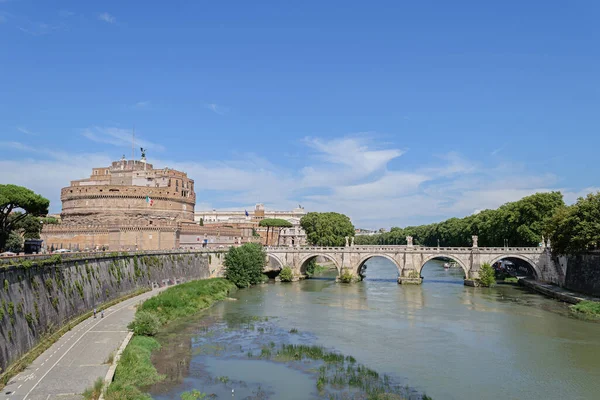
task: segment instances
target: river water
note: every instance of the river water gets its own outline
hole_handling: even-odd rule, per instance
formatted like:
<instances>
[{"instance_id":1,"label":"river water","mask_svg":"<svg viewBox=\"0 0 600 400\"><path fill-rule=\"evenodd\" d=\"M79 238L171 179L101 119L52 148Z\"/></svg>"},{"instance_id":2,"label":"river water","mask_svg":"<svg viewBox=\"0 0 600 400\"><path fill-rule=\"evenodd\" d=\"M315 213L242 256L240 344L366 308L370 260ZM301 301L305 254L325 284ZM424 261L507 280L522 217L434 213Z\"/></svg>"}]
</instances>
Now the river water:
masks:
<instances>
[{"instance_id":1,"label":"river water","mask_svg":"<svg viewBox=\"0 0 600 400\"><path fill-rule=\"evenodd\" d=\"M398 285L396 269L387 259L375 258L368 261L367 280L353 285L336 284L330 276L288 284L268 284L234 293L235 300L221 302L195 318L170 328L158 337L164 347L152 358L159 372L167 374L167 380L149 390L153 397L159 399L179 398L181 392L196 389L225 398L307 399L312 398L356 398L358 391L333 385L321 392L316 389L318 362L266 359L259 355L269 347L276 353L281 344L321 345L326 349L354 357L358 363L389 377L392 386L403 387L404 398L420 398L423 392L435 399L600 399L600 324L571 317L566 305L514 286L500 285L490 289L463 287L461 268L444 270L440 261L431 261L423 269L424 282L421 286Z\"/></svg>"}]
</instances>

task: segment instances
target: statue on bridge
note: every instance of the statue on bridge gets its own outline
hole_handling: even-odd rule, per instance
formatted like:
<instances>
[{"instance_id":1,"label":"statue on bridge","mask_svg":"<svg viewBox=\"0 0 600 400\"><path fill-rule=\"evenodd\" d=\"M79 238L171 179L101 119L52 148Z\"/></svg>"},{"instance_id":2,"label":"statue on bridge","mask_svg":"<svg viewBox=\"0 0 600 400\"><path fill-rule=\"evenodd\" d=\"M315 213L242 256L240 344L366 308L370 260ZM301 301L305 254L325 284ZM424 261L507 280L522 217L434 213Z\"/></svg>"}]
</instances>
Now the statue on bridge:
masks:
<instances>
[{"instance_id":1,"label":"statue on bridge","mask_svg":"<svg viewBox=\"0 0 600 400\"><path fill-rule=\"evenodd\" d=\"M353 247L354 246L354 242L355 238L353 237L351 237L351 242L350 246Z\"/></svg>"},{"instance_id":2,"label":"statue on bridge","mask_svg":"<svg viewBox=\"0 0 600 400\"><path fill-rule=\"evenodd\" d=\"M411 236L407 236L406 239L407 242L407 246L412 247L413 245L413 237Z\"/></svg>"},{"instance_id":3,"label":"statue on bridge","mask_svg":"<svg viewBox=\"0 0 600 400\"><path fill-rule=\"evenodd\" d=\"M345 247L348 247L349 245L349 238L347 235L345 238Z\"/></svg>"},{"instance_id":4,"label":"statue on bridge","mask_svg":"<svg viewBox=\"0 0 600 400\"><path fill-rule=\"evenodd\" d=\"M475 248L478 247L478 237L477 235L473 235L472 238L473 245L471 246Z\"/></svg>"}]
</instances>

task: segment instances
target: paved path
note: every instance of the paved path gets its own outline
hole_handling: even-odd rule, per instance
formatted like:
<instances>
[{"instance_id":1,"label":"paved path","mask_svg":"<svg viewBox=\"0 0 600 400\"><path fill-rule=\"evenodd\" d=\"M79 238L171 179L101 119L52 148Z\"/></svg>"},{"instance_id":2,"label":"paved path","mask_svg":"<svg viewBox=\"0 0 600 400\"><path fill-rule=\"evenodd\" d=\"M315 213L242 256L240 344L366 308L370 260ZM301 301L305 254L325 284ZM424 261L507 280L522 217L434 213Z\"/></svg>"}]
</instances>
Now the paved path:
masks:
<instances>
[{"instance_id":1,"label":"paved path","mask_svg":"<svg viewBox=\"0 0 600 400\"><path fill-rule=\"evenodd\" d=\"M142 301L155 295L164 288L150 291L117 304L105 310L103 319L98 315L96 319L92 317L80 323L64 335L22 372L11 380L0 394L0 400L44 400L59 399L63 400L82 399L81 393L88 388L92 387L94 382L99 378L104 378L110 366L106 363L111 353L115 353L128 334L127 326L134 318L135 306Z\"/></svg>"},{"instance_id":2,"label":"paved path","mask_svg":"<svg viewBox=\"0 0 600 400\"><path fill-rule=\"evenodd\" d=\"M573 291L553 285L529 279L523 279L519 282L524 286L528 287L538 292L565 302L572 304L576 304L581 301L600 301L600 298L587 295Z\"/></svg>"}]
</instances>

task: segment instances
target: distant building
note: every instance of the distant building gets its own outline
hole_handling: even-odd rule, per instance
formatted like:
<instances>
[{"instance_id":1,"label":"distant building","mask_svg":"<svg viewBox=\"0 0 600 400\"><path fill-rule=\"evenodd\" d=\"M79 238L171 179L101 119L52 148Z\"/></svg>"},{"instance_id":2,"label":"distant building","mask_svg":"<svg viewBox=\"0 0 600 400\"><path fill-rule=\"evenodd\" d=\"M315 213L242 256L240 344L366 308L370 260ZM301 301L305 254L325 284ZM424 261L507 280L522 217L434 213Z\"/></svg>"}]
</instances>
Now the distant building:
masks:
<instances>
[{"instance_id":1,"label":"distant building","mask_svg":"<svg viewBox=\"0 0 600 400\"><path fill-rule=\"evenodd\" d=\"M107 249L112 251L125 250L151 250L181 248L229 246L251 240L251 230L225 227L204 228L194 222L194 210L196 198L193 181L183 172L167 168L155 169L143 156L141 160L122 160L113 162L109 167L93 168L90 178L72 181L70 185L61 190L62 211L59 224L44 225L41 236L47 249L67 248L77 250Z\"/></svg>"},{"instance_id":2,"label":"distant building","mask_svg":"<svg viewBox=\"0 0 600 400\"><path fill-rule=\"evenodd\" d=\"M273 233L269 231L269 245L293 246L306 244L306 234L300 225L300 220L307 213L302 206L289 211L273 211L265 210L264 204L256 204L254 210L225 210L195 211L195 221L203 223L207 227L215 225L254 229L255 232L261 236L263 244L267 244L267 240L266 236L267 232L266 228L259 227L260 220L271 218L275 218L287 220L292 224L291 228L282 229L280 236L277 229Z\"/></svg>"},{"instance_id":3,"label":"distant building","mask_svg":"<svg viewBox=\"0 0 600 400\"><path fill-rule=\"evenodd\" d=\"M367 236L374 235L376 234L380 232L377 232L379 231L356 228L355 231L355 236Z\"/></svg>"}]
</instances>

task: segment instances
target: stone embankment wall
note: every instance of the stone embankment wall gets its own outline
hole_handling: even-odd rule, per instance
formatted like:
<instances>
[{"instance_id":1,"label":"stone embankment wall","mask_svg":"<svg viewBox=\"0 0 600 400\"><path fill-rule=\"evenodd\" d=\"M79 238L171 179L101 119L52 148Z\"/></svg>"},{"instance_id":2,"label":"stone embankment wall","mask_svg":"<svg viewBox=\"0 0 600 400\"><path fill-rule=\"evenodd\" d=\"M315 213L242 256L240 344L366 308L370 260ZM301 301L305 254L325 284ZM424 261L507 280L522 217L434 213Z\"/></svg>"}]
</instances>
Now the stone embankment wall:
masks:
<instances>
[{"instance_id":1,"label":"stone embankment wall","mask_svg":"<svg viewBox=\"0 0 600 400\"><path fill-rule=\"evenodd\" d=\"M586 294L600 297L600 253L595 252L574 256L564 256L556 257L556 261L562 270L566 271L565 278L564 287L568 289Z\"/></svg>"},{"instance_id":2,"label":"stone embankment wall","mask_svg":"<svg viewBox=\"0 0 600 400\"><path fill-rule=\"evenodd\" d=\"M53 265L47 261L39 266L28 261L18 266L0 267L0 372L35 346L46 335L54 332L74 318L102 304L143 288L150 288L153 283L162 286L189 280L209 278L211 274L208 254L191 253L185 254L119 255L81 260L67 260ZM217 269L219 259L212 254L212 269Z\"/></svg>"}]
</instances>

